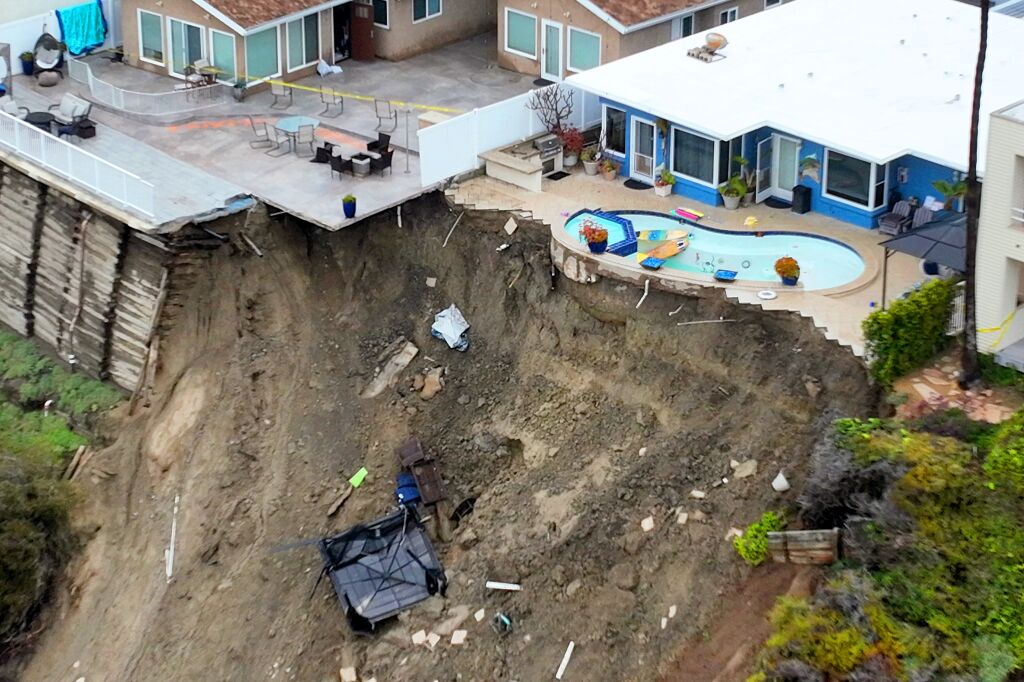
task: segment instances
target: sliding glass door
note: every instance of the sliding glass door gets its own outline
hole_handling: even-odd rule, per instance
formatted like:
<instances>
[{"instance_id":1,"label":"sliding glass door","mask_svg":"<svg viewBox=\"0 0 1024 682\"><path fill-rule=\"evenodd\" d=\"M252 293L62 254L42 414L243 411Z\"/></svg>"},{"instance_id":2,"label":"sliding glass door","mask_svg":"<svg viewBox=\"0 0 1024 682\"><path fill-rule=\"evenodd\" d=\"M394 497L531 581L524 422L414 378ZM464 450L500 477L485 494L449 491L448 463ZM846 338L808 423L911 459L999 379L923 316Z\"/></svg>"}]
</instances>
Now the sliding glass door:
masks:
<instances>
[{"instance_id":1,"label":"sliding glass door","mask_svg":"<svg viewBox=\"0 0 1024 682\"><path fill-rule=\"evenodd\" d=\"M204 31L203 27L171 18L169 22L170 45L171 53L170 72L175 75L185 76L186 68L203 58L205 54L203 41Z\"/></svg>"}]
</instances>

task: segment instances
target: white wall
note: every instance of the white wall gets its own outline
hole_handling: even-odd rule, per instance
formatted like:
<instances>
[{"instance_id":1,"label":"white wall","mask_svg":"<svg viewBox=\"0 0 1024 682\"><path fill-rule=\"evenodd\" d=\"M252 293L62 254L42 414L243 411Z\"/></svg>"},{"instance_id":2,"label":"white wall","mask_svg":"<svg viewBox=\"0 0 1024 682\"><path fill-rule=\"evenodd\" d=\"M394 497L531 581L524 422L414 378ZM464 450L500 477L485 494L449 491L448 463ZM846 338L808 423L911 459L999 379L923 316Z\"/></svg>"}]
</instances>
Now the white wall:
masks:
<instances>
[{"instance_id":1,"label":"white wall","mask_svg":"<svg viewBox=\"0 0 1024 682\"><path fill-rule=\"evenodd\" d=\"M38 38L44 30L60 38L59 24L53 10L80 4L84 0L0 0L0 42L11 44L12 71L20 74L20 63L17 56L22 52L32 50ZM104 13L108 23L107 48L120 44L121 28L121 0L103 0Z\"/></svg>"}]
</instances>

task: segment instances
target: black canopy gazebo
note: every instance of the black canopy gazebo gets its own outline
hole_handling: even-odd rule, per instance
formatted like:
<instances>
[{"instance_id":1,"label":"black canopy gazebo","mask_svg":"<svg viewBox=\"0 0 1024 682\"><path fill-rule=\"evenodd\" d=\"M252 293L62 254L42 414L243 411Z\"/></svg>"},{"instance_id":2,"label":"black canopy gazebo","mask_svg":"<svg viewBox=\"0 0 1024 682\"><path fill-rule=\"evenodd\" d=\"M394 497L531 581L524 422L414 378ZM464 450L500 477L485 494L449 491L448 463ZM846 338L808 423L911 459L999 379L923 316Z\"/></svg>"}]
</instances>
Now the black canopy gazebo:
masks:
<instances>
[{"instance_id":1,"label":"black canopy gazebo","mask_svg":"<svg viewBox=\"0 0 1024 682\"><path fill-rule=\"evenodd\" d=\"M882 309L884 310L886 302L887 270L888 261L893 252L903 253L962 272L966 271L966 218L958 213L951 217L938 220L899 235L880 244L885 250L883 262Z\"/></svg>"}]
</instances>

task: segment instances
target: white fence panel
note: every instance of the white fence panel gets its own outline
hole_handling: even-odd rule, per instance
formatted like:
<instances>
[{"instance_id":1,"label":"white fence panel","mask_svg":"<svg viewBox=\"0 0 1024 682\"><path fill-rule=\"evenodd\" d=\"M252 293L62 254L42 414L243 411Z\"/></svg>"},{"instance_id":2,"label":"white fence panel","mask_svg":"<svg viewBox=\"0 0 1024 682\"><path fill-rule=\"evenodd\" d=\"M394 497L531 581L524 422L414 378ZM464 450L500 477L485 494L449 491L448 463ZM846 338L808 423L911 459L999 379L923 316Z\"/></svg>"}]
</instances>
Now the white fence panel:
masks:
<instances>
[{"instance_id":1,"label":"white fence panel","mask_svg":"<svg viewBox=\"0 0 1024 682\"><path fill-rule=\"evenodd\" d=\"M146 116L165 116L183 114L194 112L217 105L228 99L230 86L220 83L200 87L161 92L137 92L124 89L102 80L94 75L89 64L81 60L69 59L69 75L73 80L86 86L91 99L96 102L128 113Z\"/></svg>"},{"instance_id":2,"label":"white fence panel","mask_svg":"<svg viewBox=\"0 0 1024 682\"><path fill-rule=\"evenodd\" d=\"M422 186L428 187L443 181L447 178L476 168L478 163L476 152L476 112L469 113L429 127L418 132L419 140L421 180Z\"/></svg>"}]
</instances>

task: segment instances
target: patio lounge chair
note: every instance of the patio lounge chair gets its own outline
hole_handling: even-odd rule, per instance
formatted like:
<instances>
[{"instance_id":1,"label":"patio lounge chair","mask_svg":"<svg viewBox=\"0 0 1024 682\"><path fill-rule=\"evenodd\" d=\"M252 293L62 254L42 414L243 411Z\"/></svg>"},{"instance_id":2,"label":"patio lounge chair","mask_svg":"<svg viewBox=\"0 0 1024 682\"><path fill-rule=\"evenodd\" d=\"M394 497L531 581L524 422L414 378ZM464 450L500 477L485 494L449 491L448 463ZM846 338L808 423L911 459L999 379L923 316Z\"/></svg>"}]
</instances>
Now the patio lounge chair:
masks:
<instances>
[{"instance_id":1,"label":"patio lounge chair","mask_svg":"<svg viewBox=\"0 0 1024 682\"><path fill-rule=\"evenodd\" d=\"M368 142L366 146L367 151L375 152L381 154L389 149L390 145L391 136L384 133L378 133L378 140Z\"/></svg>"},{"instance_id":2,"label":"patio lounge chair","mask_svg":"<svg viewBox=\"0 0 1024 682\"><path fill-rule=\"evenodd\" d=\"M28 108L19 106L13 98L8 96L0 97L0 111L19 119L24 119L30 111Z\"/></svg>"},{"instance_id":3,"label":"patio lounge chair","mask_svg":"<svg viewBox=\"0 0 1024 682\"><path fill-rule=\"evenodd\" d=\"M211 67L208 60L204 59L200 59L195 61L192 65L186 68L186 82L193 87L200 87L209 84L209 74L207 70Z\"/></svg>"},{"instance_id":4,"label":"patio lounge chair","mask_svg":"<svg viewBox=\"0 0 1024 682\"><path fill-rule=\"evenodd\" d=\"M910 215L912 210L909 202L905 201L898 201L893 207L893 211L880 216L878 224L879 232L883 234L897 235L906 230L911 221Z\"/></svg>"},{"instance_id":5,"label":"patio lounge chair","mask_svg":"<svg viewBox=\"0 0 1024 682\"><path fill-rule=\"evenodd\" d=\"M59 104L51 105L48 110L53 112L54 118L56 122L62 125L69 125L78 120L87 118L91 110L91 103L72 94L68 93L63 95Z\"/></svg>"},{"instance_id":6,"label":"patio lounge chair","mask_svg":"<svg viewBox=\"0 0 1024 682\"><path fill-rule=\"evenodd\" d=\"M269 138L268 129L266 123L264 122L257 125L252 116L247 116L255 138L249 142L250 148L257 148L263 146L269 146L272 144Z\"/></svg>"},{"instance_id":7,"label":"patio lounge chair","mask_svg":"<svg viewBox=\"0 0 1024 682\"><path fill-rule=\"evenodd\" d=\"M316 141L315 134L315 129L313 125L298 126L295 142L296 148L296 152L297 154L299 145L306 145L310 150L310 155L314 155L314 150L313 148Z\"/></svg>"},{"instance_id":8,"label":"patio lounge chair","mask_svg":"<svg viewBox=\"0 0 1024 682\"><path fill-rule=\"evenodd\" d=\"M292 89L283 84L272 82L271 85L271 93L274 97L274 101L271 105L271 108L285 109L291 106L293 102L292 93ZM284 100L287 102L282 106L279 106L279 102Z\"/></svg>"},{"instance_id":9,"label":"patio lounge chair","mask_svg":"<svg viewBox=\"0 0 1024 682\"><path fill-rule=\"evenodd\" d=\"M910 225L910 229L915 229L924 225L930 222L934 219L934 212L928 208L920 207L915 211L912 222Z\"/></svg>"},{"instance_id":10,"label":"patio lounge chair","mask_svg":"<svg viewBox=\"0 0 1024 682\"><path fill-rule=\"evenodd\" d=\"M320 88L320 97L326 108L319 115L332 118L336 118L342 114L344 110L344 100L343 96L327 88ZM331 113L331 107L337 107L337 113Z\"/></svg>"},{"instance_id":11,"label":"patio lounge chair","mask_svg":"<svg viewBox=\"0 0 1024 682\"><path fill-rule=\"evenodd\" d=\"M379 122L376 130L380 131L384 129L386 120L390 123L390 127L385 131L391 133L398 127L398 111L394 109L389 101L374 99L375 108L375 112Z\"/></svg>"},{"instance_id":12,"label":"patio lounge chair","mask_svg":"<svg viewBox=\"0 0 1024 682\"><path fill-rule=\"evenodd\" d=\"M332 175L337 172L340 180L342 173L347 172L354 175L354 167L351 159L344 159L341 155L331 157L330 162L330 166Z\"/></svg>"},{"instance_id":13,"label":"patio lounge chair","mask_svg":"<svg viewBox=\"0 0 1024 682\"><path fill-rule=\"evenodd\" d=\"M268 156L277 157L284 156L290 152L291 138L278 131L276 127L267 125L265 127L268 135L268 139L272 147L265 152Z\"/></svg>"},{"instance_id":14,"label":"patio lounge chair","mask_svg":"<svg viewBox=\"0 0 1024 682\"><path fill-rule=\"evenodd\" d=\"M387 150L381 154L380 159L375 159L371 158L370 163L370 173L379 172L383 177L385 169L390 173L392 172L392 166L393 150Z\"/></svg>"}]
</instances>

